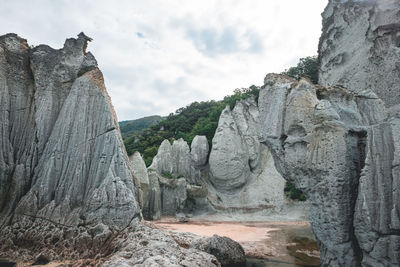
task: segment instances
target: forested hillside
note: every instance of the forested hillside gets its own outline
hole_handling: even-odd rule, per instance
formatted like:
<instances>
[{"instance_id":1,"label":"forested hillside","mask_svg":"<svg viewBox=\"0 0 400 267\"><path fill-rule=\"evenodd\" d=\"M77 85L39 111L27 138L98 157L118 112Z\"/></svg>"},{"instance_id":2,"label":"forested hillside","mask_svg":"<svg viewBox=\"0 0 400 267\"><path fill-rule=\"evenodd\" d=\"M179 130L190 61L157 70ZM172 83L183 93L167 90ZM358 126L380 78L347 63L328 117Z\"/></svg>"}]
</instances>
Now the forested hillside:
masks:
<instances>
[{"instance_id":1,"label":"forested hillside","mask_svg":"<svg viewBox=\"0 0 400 267\"><path fill-rule=\"evenodd\" d=\"M139 133L148 128L152 125L154 125L158 123L164 119L163 117L156 115L152 116L149 116L134 120L130 120L119 122L119 124L121 132L123 139L127 139L126 138Z\"/></svg>"}]
</instances>

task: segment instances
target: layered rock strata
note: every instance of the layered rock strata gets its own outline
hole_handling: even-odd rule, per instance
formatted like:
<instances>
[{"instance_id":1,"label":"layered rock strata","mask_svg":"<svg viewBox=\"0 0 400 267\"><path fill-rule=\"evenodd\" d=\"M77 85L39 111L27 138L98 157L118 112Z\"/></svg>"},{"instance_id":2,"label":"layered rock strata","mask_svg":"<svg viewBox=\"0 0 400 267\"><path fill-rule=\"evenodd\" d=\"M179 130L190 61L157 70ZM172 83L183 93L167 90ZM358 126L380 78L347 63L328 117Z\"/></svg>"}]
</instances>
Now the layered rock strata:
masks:
<instances>
[{"instance_id":1,"label":"layered rock strata","mask_svg":"<svg viewBox=\"0 0 400 267\"><path fill-rule=\"evenodd\" d=\"M265 77L265 85L261 91L259 100L262 140L270 149L274 157L276 166L279 172L304 192L311 203L311 211L310 218L313 230L319 242L323 266L395 266L400 263L399 206L399 180L398 164L400 153L397 132L400 126L400 116L388 116L383 102L371 91L366 90L355 93L342 87L325 87L315 86L305 79L298 82L288 77L272 74Z\"/></svg>"},{"instance_id":2,"label":"layered rock strata","mask_svg":"<svg viewBox=\"0 0 400 267\"><path fill-rule=\"evenodd\" d=\"M341 85L355 92L359 92L365 89L372 89L389 107L400 103L400 3L396 0L331 0L323 13L323 33L320 39L319 48L319 58L320 64L319 81L320 85Z\"/></svg>"}]
</instances>

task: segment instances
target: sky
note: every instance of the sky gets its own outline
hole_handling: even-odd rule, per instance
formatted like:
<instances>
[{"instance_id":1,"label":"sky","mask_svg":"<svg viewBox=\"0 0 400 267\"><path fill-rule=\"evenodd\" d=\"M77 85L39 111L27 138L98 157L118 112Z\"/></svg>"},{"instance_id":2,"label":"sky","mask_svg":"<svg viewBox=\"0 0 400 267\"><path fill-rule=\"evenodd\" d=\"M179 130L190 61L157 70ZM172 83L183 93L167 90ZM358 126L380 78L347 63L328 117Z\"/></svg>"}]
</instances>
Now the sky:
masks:
<instances>
[{"instance_id":1,"label":"sky","mask_svg":"<svg viewBox=\"0 0 400 267\"><path fill-rule=\"evenodd\" d=\"M262 86L265 75L272 72L278 73L297 64L299 58L317 54L318 40L321 33L321 13L329 0L169 0L107 0L0 0L0 35L13 32L26 39L30 45L47 44L57 49L62 47L66 38L74 37L82 31L93 40L86 49L94 54L104 75L107 89L110 95L119 120L128 120L156 114L164 116L195 101L219 100L232 93L235 88L244 88L254 85Z\"/></svg>"}]
</instances>

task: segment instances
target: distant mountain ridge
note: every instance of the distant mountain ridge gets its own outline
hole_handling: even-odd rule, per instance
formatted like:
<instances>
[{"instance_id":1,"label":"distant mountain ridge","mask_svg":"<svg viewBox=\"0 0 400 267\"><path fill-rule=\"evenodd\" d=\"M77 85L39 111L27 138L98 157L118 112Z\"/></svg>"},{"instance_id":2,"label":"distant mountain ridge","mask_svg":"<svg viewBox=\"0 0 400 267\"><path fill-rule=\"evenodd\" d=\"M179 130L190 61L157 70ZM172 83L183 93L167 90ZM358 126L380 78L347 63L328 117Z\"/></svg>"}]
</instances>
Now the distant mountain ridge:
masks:
<instances>
[{"instance_id":1,"label":"distant mountain ridge","mask_svg":"<svg viewBox=\"0 0 400 267\"><path fill-rule=\"evenodd\" d=\"M158 123L165 119L166 118L158 115L152 115L154 116L149 116L133 120L128 120L119 122L119 124L121 132L123 139L125 139L135 134L137 134L153 125Z\"/></svg>"}]
</instances>

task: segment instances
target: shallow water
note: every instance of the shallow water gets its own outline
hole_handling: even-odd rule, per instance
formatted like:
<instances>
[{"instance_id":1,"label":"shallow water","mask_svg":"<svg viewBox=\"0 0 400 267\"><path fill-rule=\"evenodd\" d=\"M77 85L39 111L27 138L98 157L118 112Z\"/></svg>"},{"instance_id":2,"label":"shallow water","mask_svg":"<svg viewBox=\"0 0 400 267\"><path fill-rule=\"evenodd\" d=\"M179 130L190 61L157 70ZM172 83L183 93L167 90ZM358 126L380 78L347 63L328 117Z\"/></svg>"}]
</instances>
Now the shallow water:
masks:
<instances>
[{"instance_id":1,"label":"shallow water","mask_svg":"<svg viewBox=\"0 0 400 267\"><path fill-rule=\"evenodd\" d=\"M16 263L8 261L9 260L4 259L0 259L0 267L13 267L17 264Z\"/></svg>"},{"instance_id":2,"label":"shallow water","mask_svg":"<svg viewBox=\"0 0 400 267\"><path fill-rule=\"evenodd\" d=\"M188 223L178 223L177 222L159 222L155 223L162 228L178 232L190 232L198 235L209 236L216 234L222 236L227 236L240 243L245 250L247 258L246 267L262 267L269 266L288 267L311 266L320 266L318 246L310 226L308 222L220 222L198 221L192 221Z\"/></svg>"}]
</instances>

